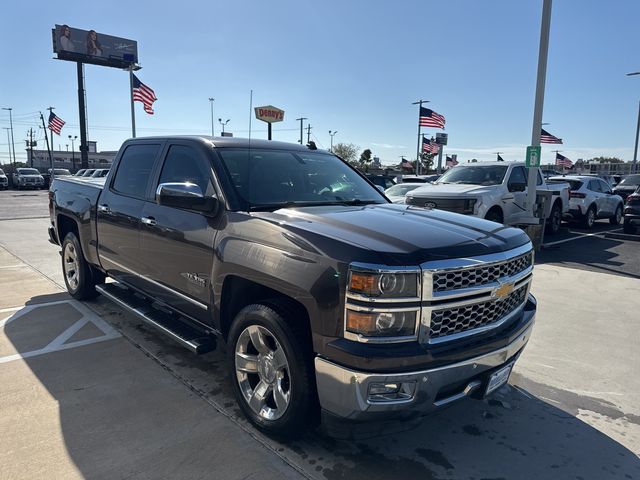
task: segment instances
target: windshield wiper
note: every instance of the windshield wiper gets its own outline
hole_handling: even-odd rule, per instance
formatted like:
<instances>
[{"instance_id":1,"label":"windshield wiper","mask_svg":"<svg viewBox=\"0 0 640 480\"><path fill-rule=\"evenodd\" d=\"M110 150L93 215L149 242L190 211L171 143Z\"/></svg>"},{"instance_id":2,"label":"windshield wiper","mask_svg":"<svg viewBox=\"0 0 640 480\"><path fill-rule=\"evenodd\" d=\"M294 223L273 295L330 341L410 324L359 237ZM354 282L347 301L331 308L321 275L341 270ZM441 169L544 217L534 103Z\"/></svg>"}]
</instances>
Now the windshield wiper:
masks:
<instances>
[{"instance_id":1,"label":"windshield wiper","mask_svg":"<svg viewBox=\"0 0 640 480\"><path fill-rule=\"evenodd\" d=\"M379 203L374 200L368 200L355 199L351 200L327 201L291 201L279 203L267 204L262 204L252 205L249 209L249 211L271 211L283 208L294 208L301 207L320 206L343 205L347 206L358 205L366 205L375 203Z\"/></svg>"}]
</instances>

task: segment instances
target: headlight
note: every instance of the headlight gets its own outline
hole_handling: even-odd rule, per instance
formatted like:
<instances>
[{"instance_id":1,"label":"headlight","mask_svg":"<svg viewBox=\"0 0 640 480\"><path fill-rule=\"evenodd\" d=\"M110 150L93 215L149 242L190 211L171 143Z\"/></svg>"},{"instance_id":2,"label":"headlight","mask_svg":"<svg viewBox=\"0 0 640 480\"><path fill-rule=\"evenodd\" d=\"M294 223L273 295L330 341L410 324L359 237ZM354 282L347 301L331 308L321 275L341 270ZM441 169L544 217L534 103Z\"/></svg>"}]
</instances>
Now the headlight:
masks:
<instances>
[{"instance_id":1,"label":"headlight","mask_svg":"<svg viewBox=\"0 0 640 480\"><path fill-rule=\"evenodd\" d=\"M418 297L419 276L417 272L401 272L397 271L383 272L370 272L358 270L357 267L350 271L348 288L349 292L371 298L388 298L392 299L407 298L412 299Z\"/></svg>"},{"instance_id":2,"label":"headlight","mask_svg":"<svg viewBox=\"0 0 640 480\"><path fill-rule=\"evenodd\" d=\"M477 201L477 199L465 199L464 201L463 210L464 208L464 213L469 214L473 214L474 212L474 207Z\"/></svg>"},{"instance_id":3,"label":"headlight","mask_svg":"<svg viewBox=\"0 0 640 480\"><path fill-rule=\"evenodd\" d=\"M346 314L346 330L352 333L362 335L366 337L393 337L412 336L415 334L417 310L409 311L364 312L347 309Z\"/></svg>"}]
</instances>

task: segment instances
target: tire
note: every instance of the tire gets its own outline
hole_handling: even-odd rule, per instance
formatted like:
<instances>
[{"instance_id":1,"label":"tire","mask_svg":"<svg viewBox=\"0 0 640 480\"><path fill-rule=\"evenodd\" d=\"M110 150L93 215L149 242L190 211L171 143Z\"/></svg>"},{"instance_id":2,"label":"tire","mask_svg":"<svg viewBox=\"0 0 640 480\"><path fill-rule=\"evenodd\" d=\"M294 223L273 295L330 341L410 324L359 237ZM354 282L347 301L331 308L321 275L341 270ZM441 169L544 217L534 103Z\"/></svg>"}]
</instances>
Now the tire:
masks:
<instances>
[{"instance_id":1,"label":"tire","mask_svg":"<svg viewBox=\"0 0 640 480\"><path fill-rule=\"evenodd\" d=\"M547 226L547 232L551 235L557 234L561 227L562 219L562 215L561 206L556 202L552 208L548 221Z\"/></svg>"},{"instance_id":2,"label":"tire","mask_svg":"<svg viewBox=\"0 0 640 480\"><path fill-rule=\"evenodd\" d=\"M74 298L78 300L84 300L94 298L98 293L95 289L96 285L104 282L104 275L100 272L92 268L85 260L80 243L75 233L71 232L65 236L62 245L62 267L64 280L69 294Z\"/></svg>"},{"instance_id":3,"label":"tire","mask_svg":"<svg viewBox=\"0 0 640 480\"><path fill-rule=\"evenodd\" d=\"M503 224L503 216L501 212L497 209L493 208L485 215L485 219L491 221L498 223Z\"/></svg>"},{"instance_id":4,"label":"tire","mask_svg":"<svg viewBox=\"0 0 640 480\"><path fill-rule=\"evenodd\" d=\"M614 216L610 217L608 222L612 225L618 225L622 222L623 214L622 205L618 205L615 212Z\"/></svg>"},{"instance_id":5,"label":"tire","mask_svg":"<svg viewBox=\"0 0 640 480\"><path fill-rule=\"evenodd\" d=\"M593 205L589 207L583 218L583 224L584 228L589 229L593 228L594 222L595 224L596 215L596 211L594 206Z\"/></svg>"},{"instance_id":6,"label":"tire","mask_svg":"<svg viewBox=\"0 0 640 480\"><path fill-rule=\"evenodd\" d=\"M227 356L231 381L236 399L244 414L257 428L268 434L289 438L301 435L311 424L315 426L317 407L317 397L312 362L311 341L307 334L293 322L299 319L285 309L262 304L253 304L242 309L234 319L228 337Z\"/></svg>"},{"instance_id":7,"label":"tire","mask_svg":"<svg viewBox=\"0 0 640 480\"><path fill-rule=\"evenodd\" d=\"M632 225L630 221L625 221L623 225L623 232L626 234L634 234L636 231L635 227Z\"/></svg>"}]
</instances>

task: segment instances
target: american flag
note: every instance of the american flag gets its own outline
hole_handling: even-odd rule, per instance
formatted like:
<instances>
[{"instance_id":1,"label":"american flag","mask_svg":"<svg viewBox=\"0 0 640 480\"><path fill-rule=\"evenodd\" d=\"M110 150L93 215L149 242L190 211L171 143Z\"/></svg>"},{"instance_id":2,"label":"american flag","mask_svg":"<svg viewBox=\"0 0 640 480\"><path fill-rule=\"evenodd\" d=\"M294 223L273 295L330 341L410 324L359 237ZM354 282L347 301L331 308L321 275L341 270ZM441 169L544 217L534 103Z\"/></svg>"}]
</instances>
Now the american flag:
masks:
<instances>
[{"instance_id":1,"label":"american flag","mask_svg":"<svg viewBox=\"0 0 640 480\"><path fill-rule=\"evenodd\" d=\"M562 139L556 137L552 135L545 130L541 129L540 143L555 144L563 144Z\"/></svg>"},{"instance_id":2,"label":"american flag","mask_svg":"<svg viewBox=\"0 0 640 480\"><path fill-rule=\"evenodd\" d=\"M420 107L420 112L419 125L423 127L431 127L445 129L445 117L437 113L430 109L424 107Z\"/></svg>"},{"instance_id":3,"label":"american flag","mask_svg":"<svg viewBox=\"0 0 640 480\"><path fill-rule=\"evenodd\" d=\"M402 168L413 169L413 166L408 160L404 159L403 159L400 165Z\"/></svg>"},{"instance_id":4,"label":"american flag","mask_svg":"<svg viewBox=\"0 0 640 480\"><path fill-rule=\"evenodd\" d=\"M53 111L50 111L50 114L48 122L48 128L54 132L58 135L62 134L61 133L61 130L65 123L62 119L53 113Z\"/></svg>"},{"instance_id":5,"label":"american flag","mask_svg":"<svg viewBox=\"0 0 640 480\"><path fill-rule=\"evenodd\" d=\"M561 166L565 168L570 168L573 166L573 162L571 160L564 156L559 153L556 153L556 157L555 164L557 166Z\"/></svg>"},{"instance_id":6,"label":"american flag","mask_svg":"<svg viewBox=\"0 0 640 480\"><path fill-rule=\"evenodd\" d=\"M149 87L144 84L133 74L133 101L138 101L143 103L143 107L145 112L149 114L154 114L154 109L153 111L152 105L157 99L153 90Z\"/></svg>"},{"instance_id":7,"label":"american flag","mask_svg":"<svg viewBox=\"0 0 640 480\"><path fill-rule=\"evenodd\" d=\"M456 160L458 159L448 156L446 158L446 166L449 167L454 167L454 166L458 165L459 162Z\"/></svg>"},{"instance_id":8,"label":"american flag","mask_svg":"<svg viewBox=\"0 0 640 480\"><path fill-rule=\"evenodd\" d=\"M434 142L432 142L428 139L424 137L423 136L423 140L422 149L423 153L437 154L439 151L440 146Z\"/></svg>"}]
</instances>

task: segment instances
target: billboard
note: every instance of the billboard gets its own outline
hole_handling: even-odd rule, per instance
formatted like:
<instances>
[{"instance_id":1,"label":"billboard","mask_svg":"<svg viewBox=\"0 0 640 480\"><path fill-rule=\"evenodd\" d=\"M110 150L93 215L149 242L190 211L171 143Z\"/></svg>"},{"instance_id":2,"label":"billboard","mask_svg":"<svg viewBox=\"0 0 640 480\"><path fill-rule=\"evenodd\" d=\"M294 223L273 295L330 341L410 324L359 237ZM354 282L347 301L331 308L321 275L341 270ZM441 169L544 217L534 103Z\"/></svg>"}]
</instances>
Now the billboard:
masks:
<instances>
[{"instance_id":1,"label":"billboard","mask_svg":"<svg viewBox=\"0 0 640 480\"><path fill-rule=\"evenodd\" d=\"M53 37L53 50L59 59L119 68L126 68L138 62L137 42L132 40L98 33L94 30L87 30L72 28L67 25L56 25L52 31Z\"/></svg>"},{"instance_id":2,"label":"billboard","mask_svg":"<svg viewBox=\"0 0 640 480\"><path fill-rule=\"evenodd\" d=\"M255 107L255 115L257 119L269 123L273 123L283 121L285 111L271 105L267 105L269 106Z\"/></svg>"}]
</instances>

